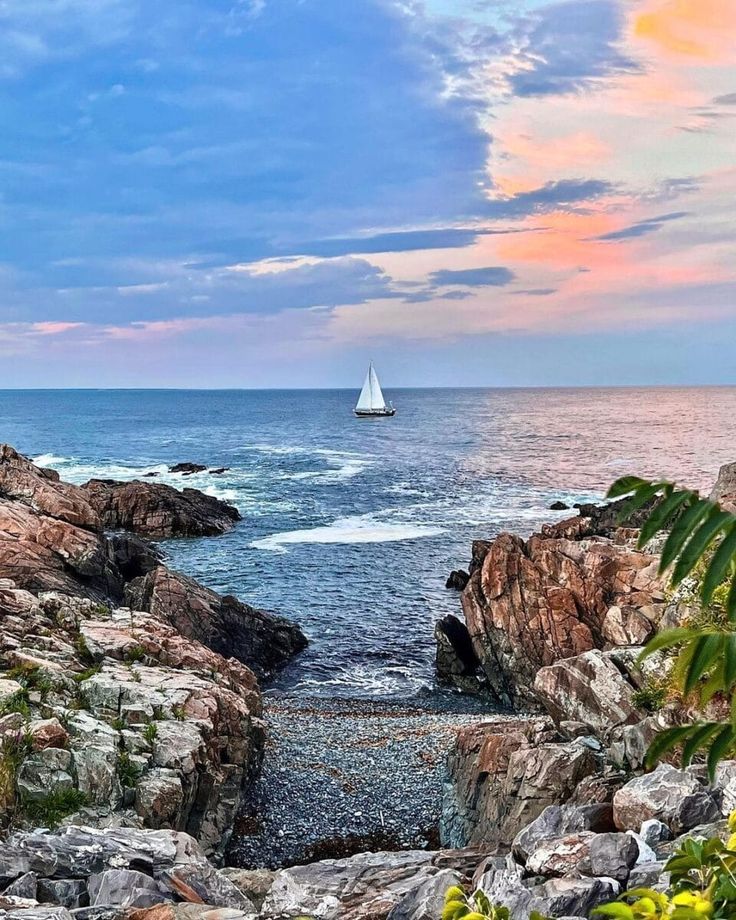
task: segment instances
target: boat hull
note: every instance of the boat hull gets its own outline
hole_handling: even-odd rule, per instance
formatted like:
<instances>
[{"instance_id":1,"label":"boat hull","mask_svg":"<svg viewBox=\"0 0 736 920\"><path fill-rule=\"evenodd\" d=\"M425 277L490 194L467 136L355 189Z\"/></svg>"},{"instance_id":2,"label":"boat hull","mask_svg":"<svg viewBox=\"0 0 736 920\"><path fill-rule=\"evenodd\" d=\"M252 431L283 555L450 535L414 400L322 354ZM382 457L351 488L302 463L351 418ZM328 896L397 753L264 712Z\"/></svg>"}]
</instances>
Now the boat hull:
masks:
<instances>
[{"instance_id":1,"label":"boat hull","mask_svg":"<svg viewBox=\"0 0 736 920\"><path fill-rule=\"evenodd\" d=\"M396 415L396 410L392 408L386 408L384 409L369 409L363 410L355 409L354 413L356 417L361 418L390 417Z\"/></svg>"}]
</instances>

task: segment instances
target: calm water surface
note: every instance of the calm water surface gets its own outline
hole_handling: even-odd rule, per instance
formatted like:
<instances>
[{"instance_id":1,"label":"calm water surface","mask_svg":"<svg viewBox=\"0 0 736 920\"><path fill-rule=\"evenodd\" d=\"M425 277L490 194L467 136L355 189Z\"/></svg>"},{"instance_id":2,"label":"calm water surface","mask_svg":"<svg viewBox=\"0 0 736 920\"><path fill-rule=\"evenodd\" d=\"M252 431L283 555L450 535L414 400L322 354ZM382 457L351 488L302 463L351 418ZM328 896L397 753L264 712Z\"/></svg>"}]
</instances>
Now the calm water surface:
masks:
<instances>
[{"instance_id":1,"label":"calm water surface","mask_svg":"<svg viewBox=\"0 0 736 920\"><path fill-rule=\"evenodd\" d=\"M215 588L297 619L310 637L311 647L278 679L277 688L321 695L400 698L432 693L433 623L439 616L459 610L458 596L443 589L448 570L467 564L470 542L508 529L525 535L556 514L547 510L552 500L578 501L599 498L612 480L622 474L663 475L708 490L721 464L736 459L736 388L658 389L399 390L387 393L399 410L393 419L357 420L351 414L357 391L0 391L0 437L77 484L93 476L131 479L158 470L158 481L194 486L238 505L244 517L235 530L223 537L164 543L170 564ZM182 460L231 468L223 476L167 474L167 466Z\"/></svg>"}]
</instances>

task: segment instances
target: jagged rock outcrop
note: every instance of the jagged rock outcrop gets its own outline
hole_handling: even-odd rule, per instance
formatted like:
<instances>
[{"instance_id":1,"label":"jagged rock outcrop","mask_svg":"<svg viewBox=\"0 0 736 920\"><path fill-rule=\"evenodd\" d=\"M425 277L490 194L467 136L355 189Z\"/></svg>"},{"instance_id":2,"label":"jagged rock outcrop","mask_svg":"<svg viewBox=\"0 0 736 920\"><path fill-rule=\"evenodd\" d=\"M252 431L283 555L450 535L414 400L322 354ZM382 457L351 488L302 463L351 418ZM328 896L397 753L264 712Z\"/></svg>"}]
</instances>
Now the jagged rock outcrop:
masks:
<instances>
[{"instance_id":1,"label":"jagged rock outcrop","mask_svg":"<svg viewBox=\"0 0 736 920\"><path fill-rule=\"evenodd\" d=\"M139 481L121 482L110 480L92 479L81 488L105 528L128 530L153 539L176 537L205 536L220 534L230 530L241 517L236 507L198 490L186 488L181 491L165 484Z\"/></svg>"},{"instance_id":2,"label":"jagged rock outcrop","mask_svg":"<svg viewBox=\"0 0 736 920\"><path fill-rule=\"evenodd\" d=\"M226 657L236 657L261 675L269 674L306 646L307 642L301 630L288 620L252 607L231 596L222 596L191 579L160 565L142 578L134 580L127 586L126 595L129 606L146 610L169 623L185 636L198 640Z\"/></svg>"},{"instance_id":3,"label":"jagged rock outcrop","mask_svg":"<svg viewBox=\"0 0 736 920\"><path fill-rule=\"evenodd\" d=\"M736 513L736 463L724 464L720 469L717 480L709 497L711 501L718 502L724 510Z\"/></svg>"},{"instance_id":4,"label":"jagged rock outcrop","mask_svg":"<svg viewBox=\"0 0 736 920\"><path fill-rule=\"evenodd\" d=\"M0 641L0 664L13 685L3 701L0 737L9 745L24 733L31 741L31 750L19 750L17 769L6 792L6 808L19 821L43 813L60 790L75 791L68 810L78 811L88 823L103 824L111 820L133 826L179 828L198 838L207 852L220 852L228 839L240 799L260 761L263 743L260 695L254 674L234 659L227 660L197 642L185 638L164 621L146 612L107 608L91 601L56 593L35 596L3 584L0 605L3 629Z\"/></svg>"},{"instance_id":5,"label":"jagged rock outcrop","mask_svg":"<svg viewBox=\"0 0 736 920\"><path fill-rule=\"evenodd\" d=\"M618 506L581 505L580 516L547 526L527 540L505 533L493 540L473 542L470 579L461 596L465 630L455 628L452 637L439 630L438 643L455 647L458 653L471 642L493 697L502 705L539 704L533 686L538 670L593 649L606 649L645 642L655 632L664 608L664 593L656 572L656 556L635 550L636 530L622 528L617 524ZM444 649L442 661L451 658ZM452 681L452 673L442 675Z\"/></svg>"}]
</instances>

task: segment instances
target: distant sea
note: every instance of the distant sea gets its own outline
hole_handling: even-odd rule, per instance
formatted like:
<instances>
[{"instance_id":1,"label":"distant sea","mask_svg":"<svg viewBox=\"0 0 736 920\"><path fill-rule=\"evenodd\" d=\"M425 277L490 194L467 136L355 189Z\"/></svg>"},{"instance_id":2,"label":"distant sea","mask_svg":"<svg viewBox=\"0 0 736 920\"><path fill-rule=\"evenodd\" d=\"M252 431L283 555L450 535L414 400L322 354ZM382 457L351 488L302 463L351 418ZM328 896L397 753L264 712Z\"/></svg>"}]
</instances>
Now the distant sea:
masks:
<instances>
[{"instance_id":1,"label":"distant sea","mask_svg":"<svg viewBox=\"0 0 736 920\"><path fill-rule=\"evenodd\" d=\"M471 541L508 530L525 536L544 522L565 516L548 508L553 501L577 502L601 498L609 482L623 474L662 475L708 491L721 463L736 460L736 388L460 389L386 391L399 411L393 419L358 420L351 413L358 391L0 391L0 438L72 482L81 483L92 477L131 479L157 471L157 481L198 488L237 505L244 517L234 531L221 537L163 543L170 564L216 589L298 620L312 640L309 649L278 678L273 691L352 698L403 699L433 695L433 624L438 617L460 611L459 596L443 587L449 570L467 565ZM230 468L221 477L205 473L184 477L166 470L180 460Z\"/></svg>"}]
</instances>

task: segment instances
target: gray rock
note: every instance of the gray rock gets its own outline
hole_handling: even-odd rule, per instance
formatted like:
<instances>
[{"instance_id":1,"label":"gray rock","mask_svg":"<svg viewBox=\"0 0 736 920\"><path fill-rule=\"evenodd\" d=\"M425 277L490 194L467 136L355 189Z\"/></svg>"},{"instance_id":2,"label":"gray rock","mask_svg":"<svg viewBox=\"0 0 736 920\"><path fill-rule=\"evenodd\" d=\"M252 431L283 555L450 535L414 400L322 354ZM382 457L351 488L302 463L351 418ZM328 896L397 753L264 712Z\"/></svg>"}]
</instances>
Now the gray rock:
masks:
<instances>
[{"instance_id":1,"label":"gray rock","mask_svg":"<svg viewBox=\"0 0 736 920\"><path fill-rule=\"evenodd\" d=\"M668 825L673 832L680 833L701 823L716 819L720 811L712 795L700 785L697 779L685 771L677 769L667 764L661 764L651 773L636 777L616 792L613 799L615 824L621 830L637 830L644 821L654 818Z\"/></svg>"},{"instance_id":2,"label":"gray rock","mask_svg":"<svg viewBox=\"0 0 736 920\"><path fill-rule=\"evenodd\" d=\"M636 841L631 835L620 833L597 834L590 843L589 855L590 871L593 876L613 878L622 884L626 883L631 869L634 865L639 855L639 849Z\"/></svg>"},{"instance_id":3,"label":"gray rock","mask_svg":"<svg viewBox=\"0 0 736 920\"><path fill-rule=\"evenodd\" d=\"M616 726L637 723L642 718L633 701L633 688L621 674L617 667L601 651L592 650L579 655L558 661L549 666L540 668L535 679L534 690L555 721L577 721L589 726L596 734L604 735Z\"/></svg>"},{"instance_id":4,"label":"gray rock","mask_svg":"<svg viewBox=\"0 0 736 920\"><path fill-rule=\"evenodd\" d=\"M641 836L633 831L627 831L626 834L634 839L637 845L638 853L636 864L639 864L657 860L657 856L653 848L648 844L644 840Z\"/></svg>"},{"instance_id":5,"label":"gray rock","mask_svg":"<svg viewBox=\"0 0 736 920\"><path fill-rule=\"evenodd\" d=\"M452 870L446 869L427 879L416 887L401 899L397 905L389 912L387 920L436 920L441 915L446 891L454 885L460 884L462 880L460 874Z\"/></svg>"},{"instance_id":6,"label":"gray rock","mask_svg":"<svg viewBox=\"0 0 736 920\"><path fill-rule=\"evenodd\" d=\"M22 875L5 888L3 891L3 897L16 897L32 899L43 901L43 897L37 897L38 881L36 874L32 872L27 872Z\"/></svg>"},{"instance_id":7,"label":"gray rock","mask_svg":"<svg viewBox=\"0 0 736 920\"><path fill-rule=\"evenodd\" d=\"M70 909L80 908L88 905L89 899L86 880L80 879L47 879L41 878L38 883L38 900L45 903L57 904Z\"/></svg>"},{"instance_id":8,"label":"gray rock","mask_svg":"<svg viewBox=\"0 0 736 920\"><path fill-rule=\"evenodd\" d=\"M639 864L633 867L629 876L628 887L631 888L646 887L661 891L665 891L669 885L669 873L664 872L665 861L652 861Z\"/></svg>"},{"instance_id":9,"label":"gray rock","mask_svg":"<svg viewBox=\"0 0 736 920\"><path fill-rule=\"evenodd\" d=\"M549 838L542 841L529 854L526 864L527 871L543 876L564 876L575 871L581 863L589 857L591 844L600 836L588 831L584 831L560 837Z\"/></svg>"},{"instance_id":10,"label":"gray rock","mask_svg":"<svg viewBox=\"0 0 736 920\"><path fill-rule=\"evenodd\" d=\"M228 867L219 870L260 910L267 894L273 883L276 873L267 869L256 869L250 870Z\"/></svg>"},{"instance_id":11,"label":"gray rock","mask_svg":"<svg viewBox=\"0 0 736 920\"><path fill-rule=\"evenodd\" d=\"M73 789L75 784L70 772L72 761L72 755L67 749L47 748L27 757L24 761L18 773L17 782L17 788L21 798L30 801L38 801L46 797L52 790L57 791Z\"/></svg>"},{"instance_id":12,"label":"gray rock","mask_svg":"<svg viewBox=\"0 0 736 920\"><path fill-rule=\"evenodd\" d=\"M166 883L174 894L182 894L182 885L192 890L201 898L204 903L216 907L232 907L252 913L257 912L254 903L224 874L205 861L178 867L161 874L160 879Z\"/></svg>"},{"instance_id":13,"label":"gray rock","mask_svg":"<svg viewBox=\"0 0 736 920\"><path fill-rule=\"evenodd\" d=\"M72 920L72 916L66 908L59 906L39 906L34 908L8 911L5 916L6 920Z\"/></svg>"},{"instance_id":14,"label":"gray rock","mask_svg":"<svg viewBox=\"0 0 736 920\"><path fill-rule=\"evenodd\" d=\"M541 815L519 832L513 841L512 850L515 857L523 863L528 859L530 852L537 848L542 841L552 838L565 836L576 832L589 830L599 832L613 830L611 806L606 804L586 806L552 805L545 808Z\"/></svg>"},{"instance_id":15,"label":"gray rock","mask_svg":"<svg viewBox=\"0 0 736 920\"><path fill-rule=\"evenodd\" d=\"M653 847L662 842L671 840L673 835L668 826L663 822L656 819L648 819L641 824L640 833L641 837L649 846Z\"/></svg>"},{"instance_id":16,"label":"gray rock","mask_svg":"<svg viewBox=\"0 0 736 920\"><path fill-rule=\"evenodd\" d=\"M128 869L109 869L101 873L92 875L89 879L88 886L91 906L109 906L127 908L139 908L150 907L173 899L166 889L155 880L139 871Z\"/></svg>"}]
</instances>

